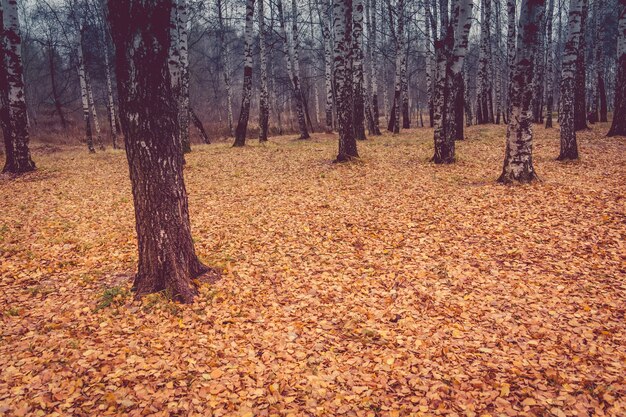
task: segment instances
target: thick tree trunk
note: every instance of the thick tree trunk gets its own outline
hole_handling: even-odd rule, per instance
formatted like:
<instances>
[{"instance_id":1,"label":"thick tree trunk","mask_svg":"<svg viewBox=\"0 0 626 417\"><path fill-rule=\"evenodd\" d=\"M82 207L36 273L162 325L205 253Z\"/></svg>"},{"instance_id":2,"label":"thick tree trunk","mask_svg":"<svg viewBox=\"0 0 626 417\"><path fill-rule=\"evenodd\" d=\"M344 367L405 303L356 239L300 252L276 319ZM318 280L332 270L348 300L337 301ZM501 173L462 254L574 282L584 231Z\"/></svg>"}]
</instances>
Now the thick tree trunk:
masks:
<instances>
[{"instance_id":1,"label":"thick tree trunk","mask_svg":"<svg viewBox=\"0 0 626 417\"><path fill-rule=\"evenodd\" d=\"M4 138L6 157L6 161L2 171L13 174L20 174L35 170L35 165L31 158L29 147L29 139L27 113L25 98L23 68L21 52L21 37L18 13L18 0L1 0L0 5L0 55L2 59L0 67L0 121Z\"/></svg>"},{"instance_id":2,"label":"thick tree trunk","mask_svg":"<svg viewBox=\"0 0 626 417\"><path fill-rule=\"evenodd\" d=\"M448 19L442 17L442 24L447 24L442 29L442 39L435 41L435 47L437 62L433 102L434 108L434 152L433 161L437 164L446 164L453 163L455 159L455 140L462 134L463 96L462 87L454 85L462 82L462 72L464 60L467 53L469 33L471 28L471 20L473 4L473 0L456 0L452 6L452 17ZM461 119L461 131L459 132L458 125Z\"/></svg>"},{"instance_id":3,"label":"thick tree trunk","mask_svg":"<svg viewBox=\"0 0 626 417\"><path fill-rule=\"evenodd\" d=\"M552 128L554 89L554 55L552 37L552 25L554 9L554 0L549 0L548 7L546 14L546 25L547 47L546 46L547 59L546 78L547 76L546 97L546 113L545 128Z\"/></svg>"},{"instance_id":4,"label":"thick tree trunk","mask_svg":"<svg viewBox=\"0 0 626 417\"><path fill-rule=\"evenodd\" d=\"M470 101L469 78L469 66L466 64L463 71L464 75L464 99L465 121L465 126L470 127L472 124L473 118L471 100Z\"/></svg>"},{"instance_id":5,"label":"thick tree trunk","mask_svg":"<svg viewBox=\"0 0 626 417\"><path fill-rule=\"evenodd\" d=\"M246 146L245 145L250 109L250 105L252 85L252 67L253 63L252 56L252 34L253 24L254 4L255 0L246 0L246 6L245 29L244 35L245 39L244 56L244 74L242 94L242 103L235 135L235 141L233 146L238 147Z\"/></svg>"},{"instance_id":6,"label":"thick tree trunk","mask_svg":"<svg viewBox=\"0 0 626 417\"><path fill-rule=\"evenodd\" d=\"M267 63L266 30L264 8L264 0L258 0L258 7L260 54L260 79L259 122L260 129L259 132L259 140L265 143L268 139L269 117L269 95L268 86Z\"/></svg>"},{"instance_id":7,"label":"thick tree trunk","mask_svg":"<svg viewBox=\"0 0 626 417\"><path fill-rule=\"evenodd\" d=\"M198 291L193 279L209 270L196 256L190 226L187 195L183 177L183 155L178 124L178 106L173 92L168 63L170 41L169 26L172 0L153 0L149 2L137 0L117 0L108 2L110 20L116 52L116 68L122 129L124 134L134 201L139 255L138 270L133 287L138 297L152 293L163 292L174 299L183 302L191 302Z\"/></svg>"},{"instance_id":8,"label":"thick tree trunk","mask_svg":"<svg viewBox=\"0 0 626 417\"><path fill-rule=\"evenodd\" d=\"M607 136L626 136L626 2L621 0L618 24L617 66L618 67L615 85L615 94L614 109L612 125Z\"/></svg>"},{"instance_id":9,"label":"thick tree trunk","mask_svg":"<svg viewBox=\"0 0 626 417\"><path fill-rule=\"evenodd\" d=\"M84 60L83 45L84 28L81 24L79 39L78 52L78 67L79 81L81 93L81 99L83 114L83 118L85 125L86 144L90 153L95 153L95 149L93 140L93 136L90 117L89 97L87 83L87 78Z\"/></svg>"},{"instance_id":10,"label":"thick tree trunk","mask_svg":"<svg viewBox=\"0 0 626 417\"><path fill-rule=\"evenodd\" d=\"M583 11L583 4L585 0L570 0L569 18L568 25L568 34L563 57L562 65L560 110L559 114L560 128L560 154L557 160L571 160L578 159L578 150L576 138L575 117L576 101L575 103L576 73L578 66L579 54L577 49L581 46Z\"/></svg>"},{"instance_id":11,"label":"thick tree trunk","mask_svg":"<svg viewBox=\"0 0 626 417\"><path fill-rule=\"evenodd\" d=\"M363 92L364 88L363 53L363 28L364 6L363 0L353 0L352 28L353 52L352 50L353 70L353 90L353 124L355 132L355 136L357 140L366 140L364 121L365 121L365 114Z\"/></svg>"},{"instance_id":12,"label":"thick tree trunk","mask_svg":"<svg viewBox=\"0 0 626 417\"><path fill-rule=\"evenodd\" d=\"M529 183L537 178L534 170L532 156L532 142L533 138L531 102L533 98L533 82L537 75L537 60L542 58L538 53L539 43L543 41L541 33L537 26L541 26L545 18L545 1L529 0L522 0L514 70L511 81L512 103L512 111L507 128L506 149L503 170L498 182L505 183L518 182Z\"/></svg>"},{"instance_id":13,"label":"thick tree trunk","mask_svg":"<svg viewBox=\"0 0 626 417\"><path fill-rule=\"evenodd\" d=\"M352 61L353 41L352 37L353 33L352 27L353 21L353 0L333 0L334 44L334 78L337 95L336 105L339 135L339 149L335 162L341 162L348 161L358 157L356 138L354 134L353 115L353 74Z\"/></svg>"},{"instance_id":14,"label":"thick tree trunk","mask_svg":"<svg viewBox=\"0 0 626 417\"><path fill-rule=\"evenodd\" d=\"M587 129L587 117L586 94L587 89L586 80L585 51L586 53L585 40L586 22L588 10L588 0L582 0L582 11L580 19L580 35L577 49L577 53L574 94L574 127L576 131Z\"/></svg>"}]
</instances>

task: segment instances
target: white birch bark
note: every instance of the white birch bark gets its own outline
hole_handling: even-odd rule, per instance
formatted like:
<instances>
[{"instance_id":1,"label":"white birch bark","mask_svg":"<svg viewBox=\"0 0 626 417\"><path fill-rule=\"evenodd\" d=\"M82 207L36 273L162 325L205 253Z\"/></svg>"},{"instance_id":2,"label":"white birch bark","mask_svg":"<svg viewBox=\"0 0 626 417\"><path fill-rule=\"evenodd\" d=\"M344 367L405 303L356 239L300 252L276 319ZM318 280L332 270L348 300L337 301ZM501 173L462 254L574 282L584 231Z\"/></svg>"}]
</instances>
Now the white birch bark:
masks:
<instances>
[{"instance_id":1,"label":"white birch bark","mask_svg":"<svg viewBox=\"0 0 626 417\"><path fill-rule=\"evenodd\" d=\"M363 31L364 9L364 4L363 0L353 0L352 28L353 52L352 50L353 72L353 123L355 131L355 136L357 140L366 140L364 123L365 117L363 91L364 87L363 52Z\"/></svg>"},{"instance_id":2,"label":"white birch bark","mask_svg":"<svg viewBox=\"0 0 626 417\"><path fill-rule=\"evenodd\" d=\"M570 5L568 23L568 33L562 63L561 85L560 122L560 154L558 158L560 160L578 159L578 151L576 137L576 131L574 123L575 115L575 86L578 55L578 49L581 43L582 32L583 6L584 0L570 0Z\"/></svg>"},{"instance_id":3,"label":"white birch bark","mask_svg":"<svg viewBox=\"0 0 626 417\"><path fill-rule=\"evenodd\" d=\"M0 90L3 96L1 101L0 120L4 137L6 157L6 162L2 171L14 174L21 174L35 169L35 165L31 158L30 151L28 146L29 140L27 107L25 94L21 44L22 43L17 0L1 0L0 5L0 43L0 55L2 59L0 67L2 88Z\"/></svg>"},{"instance_id":4,"label":"white birch bark","mask_svg":"<svg viewBox=\"0 0 626 417\"><path fill-rule=\"evenodd\" d=\"M352 30L352 0L333 0L333 24L335 37L334 46L334 78L337 94L337 115L339 134L339 148L336 162L347 161L358 157L356 139L354 135L354 130L352 113L353 105L353 94L352 53L353 49Z\"/></svg>"},{"instance_id":5,"label":"white birch bark","mask_svg":"<svg viewBox=\"0 0 626 417\"><path fill-rule=\"evenodd\" d=\"M545 11L545 1L522 0L520 15L514 70L511 81L512 101L512 110L507 129L506 148L502 174L498 180L503 183L520 182L531 182L537 178L533 167L532 152L533 139L531 102L533 97L533 79L537 76L536 69L536 60L541 59L538 55L539 43L543 41L540 36L541 32L537 27L537 22L543 22Z\"/></svg>"},{"instance_id":6,"label":"white birch bark","mask_svg":"<svg viewBox=\"0 0 626 417\"><path fill-rule=\"evenodd\" d=\"M94 153L95 149L93 141L93 136L89 112L90 112L85 64L84 61L83 42L84 29L81 24L79 39L79 42L77 50L78 54L78 62L77 64L78 68L79 82L81 94L81 100L83 112L83 117L85 125L86 142L90 153Z\"/></svg>"},{"instance_id":7,"label":"white birch bark","mask_svg":"<svg viewBox=\"0 0 626 417\"><path fill-rule=\"evenodd\" d=\"M113 96L113 90L111 74L111 68L109 56L109 38L104 19L101 22L101 33L104 58L107 95L107 107L110 131L113 149L118 149L117 137L119 133L117 130L115 104Z\"/></svg>"},{"instance_id":8,"label":"white birch bark","mask_svg":"<svg viewBox=\"0 0 626 417\"><path fill-rule=\"evenodd\" d=\"M93 122L94 129L96 134L96 141L98 144L100 150L104 150L105 148L102 138L101 131L98 118L92 89L92 85L90 80L89 73L85 70L85 77L87 92L88 103L90 110Z\"/></svg>"},{"instance_id":9,"label":"white birch bark","mask_svg":"<svg viewBox=\"0 0 626 417\"><path fill-rule=\"evenodd\" d=\"M251 96L252 92L252 68L253 64L252 47L252 38L253 24L254 6L255 0L246 0L245 28L244 31L244 73L242 91L242 102L237 127L235 133L235 141L233 146L240 147L245 145L250 109Z\"/></svg>"},{"instance_id":10,"label":"white birch bark","mask_svg":"<svg viewBox=\"0 0 626 417\"><path fill-rule=\"evenodd\" d=\"M262 143L268 140L269 106L268 76L267 71L267 62L266 29L264 7L265 0L258 0L259 35L260 49L260 80L259 119L260 119L259 139Z\"/></svg>"},{"instance_id":11,"label":"white birch bark","mask_svg":"<svg viewBox=\"0 0 626 417\"><path fill-rule=\"evenodd\" d=\"M618 22L618 38L616 58L617 60L617 74L615 84L614 111L613 119L611 127L607 135L609 137L618 135L622 136L626 136L626 0L620 0L620 6Z\"/></svg>"}]
</instances>

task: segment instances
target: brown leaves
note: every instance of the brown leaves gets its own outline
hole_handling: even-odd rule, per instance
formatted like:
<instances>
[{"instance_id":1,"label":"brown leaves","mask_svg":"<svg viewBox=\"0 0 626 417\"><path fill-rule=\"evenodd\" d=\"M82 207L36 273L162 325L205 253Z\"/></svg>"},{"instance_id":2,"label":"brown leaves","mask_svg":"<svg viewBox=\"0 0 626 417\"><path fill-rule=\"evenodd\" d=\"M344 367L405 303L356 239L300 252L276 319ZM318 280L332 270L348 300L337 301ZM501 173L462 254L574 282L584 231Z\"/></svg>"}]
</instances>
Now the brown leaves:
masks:
<instances>
[{"instance_id":1,"label":"brown leaves","mask_svg":"<svg viewBox=\"0 0 626 417\"><path fill-rule=\"evenodd\" d=\"M420 130L359 143L364 162L340 166L329 163L335 152L335 138L317 139L306 143L275 139L266 146L232 150L228 145L197 146L187 157L186 175L196 249L206 263L223 269L223 279L212 285L202 284L195 304L179 306L158 295L136 302L128 293L136 259L132 204L124 153L111 151L93 156L74 150L39 156L41 171L2 184L0 238L0 415L147 415L280 416L321 415L372 416L550 416L624 415L626 360L624 259L624 140L585 134L581 141L582 162L564 165L553 160L558 150L558 131L537 130L536 168L543 181L529 186L505 187L495 184L503 153L504 127L469 128L467 141L458 144L459 163L440 168L430 164L432 131Z\"/></svg>"}]
</instances>

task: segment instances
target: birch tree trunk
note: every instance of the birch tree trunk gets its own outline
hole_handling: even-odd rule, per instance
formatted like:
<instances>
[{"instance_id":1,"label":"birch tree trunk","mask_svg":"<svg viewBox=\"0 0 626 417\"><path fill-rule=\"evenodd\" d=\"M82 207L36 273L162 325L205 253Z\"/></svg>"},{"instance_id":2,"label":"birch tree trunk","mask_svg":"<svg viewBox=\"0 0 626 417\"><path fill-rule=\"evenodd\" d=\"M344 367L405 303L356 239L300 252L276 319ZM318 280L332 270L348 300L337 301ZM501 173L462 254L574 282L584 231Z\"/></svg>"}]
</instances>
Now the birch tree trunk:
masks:
<instances>
[{"instance_id":1,"label":"birch tree trunk","mask_svg":"<svg viewBox=\"0 0 626 417\"><path fill-rule=\"evenodd\" d=\"M368 10L370 14L369 22L369 31L370 37L369 42L371 50L370 57L371 89L371 104L373 124L373 129L372 134L376 136L381 135L379 118L380 120L378 97L379 91L379 87L378 83L380 70L378 62L377 23L376 13L377 9L377 0L371 0L370 6Z\"/></svg>"},{"instance_id":2,"label":"birch tree trunk","mask_svg":"<svg viewBox=\"0 0 626 417\"><path fill-rule=\"evenodd\" d=\"M626 136L626 0L620 0L620 7L618 25L617 65L617 75L615 85L614 112L612 124L607 136Z\"/></svg>"},{"instance_id":3,"label":"birch tree trunk","mask_svg":"<svg viewBox=\"0 0 626 417\"><path fill-rule=\"evenodd\" d=\"M331 25L332 18L331 3L327 0L321 0L323 13L320 13L320 17L323 40L324 44L325 94L325 129L326 133L331 133L333 130L333 101L334 103L332 75L333 67L333 43Z\"/></svg>"},{"instance_id":4,"label":"birch tree trunk","mask_svg":"<svg viewBox=\"0 0 626 417\"><path fill-rule=\"evenodd\" d=\"M18 12L18 0L0 0L0 58L2 59L0 69L0 123L2 127L5 145L6 159L2 172L14 174L20 174L35 170L35 165L31 157L28 144L29 140L27 113L27 108L25 100L24 83L21 44L21 36Z\"/></svg>"},{"instance_id":5,"label":"birch tree trunk","mask_svg":"<svg viewBox=\"0 0 626 417\"><path fill-rule=\"evenodd\" d=\"M578 49L581 45L582 32L583 8L584 0L570 0L570 5L568 23L568 33L562 63L561 88L560 111L559 110L560 126L560 154L557 160L573 160L578 159L578 150L576 138L575 117L575 109L576 105L575 100L576 74L579 56L578 55Z\"/></svg>"},{"instance_id":6,"label":"birch tree trunk","mask_svg":"<svg viewBox=\"0 0 626 417\"><path fill-rule=\"evenodd\" d=\"M604 25L599 25L597 59L596 71L597 89L599 97L599 122L608 122L608 117L607 100L605 82L606 60L604 48L605 36L606 31ZM604 15L604 9L601 8L602 12L602 18Z\"/></svg>"},{"instance_id":7,"label":"birch tree trunk","mask_svg":"<svg viewBox=\"0 0 626 417\"><path fill-rule=\"evenodd\" d=\"M596 79L595 75L597 74L596 68L598 64L597 58L599 49L598 40L599 29L600 23L598 14L600 13L599 0L592 0L591 18L589 27L590 29L590 36L591 44L589 48L591 52L591 59L588 70L591 79L589 83L589 102L588 106L589 110L588 117L589 124L594 124L599 121L598 109L599 111L598 105L599 97Z\"/></svg>"},{"instance_id":8,"label":"birch tree trunk","mask_svg":"<svg viewBox=\"0 0 626 417\"><path fill-rule=\"evenodd\" d=\"M84 29L81 24L79 39L78 52L78 71L81 94L81 100L83 112L83 118L85 125L86 144L90 153L95 153L95 149L93 141L93 136L90 118L90 112L88 94L87 82L85 65L84 61L83 44Z\"/></svg>"},{"instance_id":9,"label":"birch tree trunk","mask_svg":"<svg viewBox=\"0 0 626 417\"><path fill-rule=\"evenodd\" d=\"M111 75L111 70L109 56L109 35L106 28L106 24L102 21L101 26L101 31L105 68L105 73L107 93L107 108L109 121L110 133L112 141L112 145L113 149L118 149L119 147L117 139L119 133L117 129L115 104L113 96L113 91Z\"/></svg>"},{"instance_id":10,"label":"birch tree trunk","mask_svg":"<svg viewBox=\"0 0 626 417\"><path fill-rule=\"evenodd\" d=\"M253 26L254 4L255 0L246 0L245 32L244 33L245 42L244 51L244 74L242 94L242 103L235 135L234 147L240 147L245 146L247 128L250 111L250 105L252 85L252 67L253 63L252 56L252 32Z\"/></svg>"},{"instance_id":11,"label":"birch tree trunk","mask_svg":"<svg viewBox=\"0 0 626 417\"><path fill-rule=\"evenodd\" d=\"M446 164L453 163L455 159L455 141L457 134L458 114L464 114L463 101L453 94L454 84L462 75L463 64L467 52L473 4L473 0L456 0L452 5L452 15L450 19L442 17L442 24L447 23L442 28L441 39L435 40L435 47L437 62L436 77L433 102L434 108L434 151L433 162L437 164Z\"/></svg>"},{"instance_id":12,"label":"birch tree trunk","mask_svg":"<svg viewBox=\"0 0 626 417\"><path fill-rule=\"evenodd\" d=\"M495 84L495 123L500 125L500 119L502 112L502 71L503 67L502 63L501 42L501 5L500 0L495 0L495 32L494 43L496 51L495 52L495 60L491 59L493 64L494 62L495 70L493 73Z\"/></svg>"},{"instance_id":13,"label":"birch tree trunk","mask_svg":"<svg viewBox=\"0 0 626 417\"><path fill-rule=\"evenodd\" d=\"M287 35L283 10L282 0L278 0L277 7L281 33L285 43L285 51L287 66L287 70L290 80L294 98L300 134L299 139L310 139L307 127L300 78L299 53L297 10L297 5L295 1L292 1L292 12L293 16L291 40Z\"/></svg>"},{"instance_id":14,"label":"birch tree trunk","mask_svg":"<svg viewBox=\"0 0 626 417\"><path fill-rule=\"evenodd\" d=\"M88 71L85 71L85 79L86 83L87 93L88 102L93 122L94 129L96 133L96 141L100 150L105 150L98 118L97 116L97 112L93 95L92 87Z\"/></svg>"},{"instance_id":15,"label":"birch tree trunk","mask_svg":"<svg viewBox=\"0 0 626 417\"><path fill-rule=\"evenodd\" d=\"M587 117L586 94L587 89L586 80L585 51L586 52L585 40L586 22L588 10L588 0L582 0L582 11L580 19L580 35L577 50L576 70L575 75L574 100L574 127L576 131L587 129Z\"/></svg>"},{"instance_id":16,"label":"birch tree trunk","mask_svg":"<svg viewBox=\"0 0 626 417\"><path fill-rule=\"evenodd\" d=\"M108 2L109 16L116 53L116 67L121 123L125 141L134 202L139 255L138 270L133 287L138 297L155 292L164 292L176 300L187 303L191 302L198 291L194 279L209 270L196 256L190 228L188 201L183 174L183 155L177 116L178 108L173 90L168 63L170 42L170 23L172 0L117 0Z\"/></svg>"},{"instance_id":17,"label":"birch tree trunk","mask_svg":"<svg viewBox=\"0 0 626 417\"><path fill-rule=\"evenodd\" d=\"M435 64L434 61L434 54L432 48L433 43L432 39L437 37L436 33L431 33L431 27L433 27L430 0L424 0L425 26L426 57L426 81L428 100L429 122L431 128L434 127L433 98L433 84Z\"/></svg>"},{"instance_id":18,"label":"birch tree trunk","mask_svg":"<svg viewBox=\"0 0 626 417\"><path fill-rule=\"evenodd\" d=\"M224 20L223 0L217 0L217 7L220 35L220 52L223 68L223 75L227 97L227 111L228 133L229 138L233 136L233 113L232 106L233 98L232 96L230 54L231 54L230 48L226 39Z\"/></svg>"},{"instance_id":19,"label":"birch tree trunk","mask_svg":"<svg viewBox=\"0 0 626 417\"><path fill-rule=\"evenodd\" d=\"M516 33L516 0L507 0L507 67L507 78L508 82L507 101L507 119L509 119L511 114L512 109L511 94L512 82L511 82L514 69L515 61Z\"/></svg>"},{"instance_id":20,"label":"birch tree trunk","mask_svg":"<svg viewBox=\"0 0 626 417\"><path fill-rule=\"evenodd\" d=\"M394 13L390 2L388 6L389 10L389 23L395 42L395 68L394 91L393 103L389 120L388 130L397 135L400 131L400 122L402 99L402 75L405 50L403 42L404 36L404 8L405 0L398 0L397 3L395 13L397 16L397 24L394 31Z\"/></svg>"},{"instance_id":21,"label":"birch tree trunk","mask_svg":"<svg viewBox=\"0 0 626 417\"><path fill-rule=\"evenodd\" d=\"M353 65L353 109L353 122L356 140L366 140L364 121L365 112L364 107L363 86L364 82L363 59L363 27L364 5L363 0L353 0L352 27L352 32L353 48L352 55Z\"/></svg>"},{"instance_id":22,"label":"birch tree trunk","mask_svg":"<svg viewBox=\"0 0 626 417\"><path fill-rule=\"evenodd\" d=\"M547 79L546 96L546 115L545 128L552 128L554 92L554 56L552 36L553 28L554 0L549 0L548 7L546 14L546 28L547 44L546 48L547 56L546 75Z\"/></svg>"},{"instance_id":23,"label":"birch tree trunk","mask_svg":"<svg viewBox=\"0 0 626 417\"><path fill-rule=\"evenodd\" d=\"M260 46L260 100L259 104L260 106L259 115L260 123L259 140L265 143L268 139L269 117L269 95L268 86L267 63L266 30L264 8L264 0L258 0L258 10Z\"/></svg>"},{"instance_id":24,"label":"birch tree trunk","mask_svg":"<svg viewBox=\"0 0 626 417\"><path fill-rule=\"evenodd\" d=\"M537 178L533 165L532 156L533 135L531 102L533 98L533 81L536 76L537 60L542 58L538 55L539 45L542 40L540 27L545 17L545 0L522 0L519 22L519 30L515 58L515 63L511 81L512 85L511 92L512 111L507 128L506 149L503 170L497 182L506 183L519 182L526 183L531 182Z\"/></svg>"},{"instance_id":25,"label":"birch tree trunk","mask_svg":"<svg viewBox=\"0 0 626 417\"><path fill-rule=\"evenodd\" d=\"M334 78L337 96L336 104L339 135L339 149L335 162L343 162L358 158L357 143L354 133L353 116L353 82L354 78L352 64L353 41L352 37L353 11L353 0L333 0L334 51Z\"/></svg>"},{"instance_id":26,"label":"birch tree trunk","mask_svg":"<svg viewBox=\"0 0 626 417\"><path fill-rule=\"evenodd\" d=\"M478 81L479 85L478 92L478 103L477 110L478 124L493 123L492 94L492 81L490 76L491 60L491 30L490 26L491 18L491 0L482 0L481 19L480 52Z\"/></svg>"},{"instance_id":27,"label":"birch tree trunk","mask_svg":"<svg viewBox=\"0 0 626 417\"><path fill-rule=\"evenodd\" d=\"M544 41L546 36L546 24L545 20L539 23L539 38L540 40L536 50L538 56L535 60L535 76L533 82L533 99L531 103L532 117L534 123L543 123L543 88L545 77L544 56L545 58L545 45Z\"/></svg>"},{"instance_id":28,"label":"birch tree trunk","mask_svg":"<svg viewBox=\"0 0 626 417\"><path fill-rule=\"evenodd\" d=\"M181 140L183 147L183 153L191 152L190 138L189 134L190 118L190 98L189 93L190 77L189 66L188 43L188 7L187 0L177 0L177 17L178 39L178 46L180 58L180 69L181 77L179 107L179 125L181 132Z\"/></svg>"}]
</instances>

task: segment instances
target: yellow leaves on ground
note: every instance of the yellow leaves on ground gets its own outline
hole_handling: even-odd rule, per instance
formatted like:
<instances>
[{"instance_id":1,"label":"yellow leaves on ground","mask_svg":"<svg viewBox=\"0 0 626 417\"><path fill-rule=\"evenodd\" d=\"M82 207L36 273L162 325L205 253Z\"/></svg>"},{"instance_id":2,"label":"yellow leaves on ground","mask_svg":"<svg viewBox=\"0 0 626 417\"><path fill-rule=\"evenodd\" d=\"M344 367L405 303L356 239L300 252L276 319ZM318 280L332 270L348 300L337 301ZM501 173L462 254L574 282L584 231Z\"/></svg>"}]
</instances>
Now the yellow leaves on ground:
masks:
<instances>
[{"instance_id":1,"label":"yellow leaves on ground","mask_svg":"<svg viewBox=\"0 0 626 417\"><path fill-rule=\"evenodd\" d=\"M496 185L503 157L504 126L470 127L467 140L457 144L458 162L451 166L435 166L427 161L432 155L432 130L423 129L359 142L361 163L333 165L337 137L321 135L307 142L274 137L268 145L233 149L227 143L196 147L187 157L185 171L195 246L204 262L224 269L223 279L215 285L204 285L194 305L177 305L158 295L133 302L129 289L136 262L133 210L125 156L118 150L89 156L82 148L45 155L34 150L39 170L16 180L0 180L0 415L15 416L364 416L626 416L626 365L625 282L626 200L625 139L602 137L606 124L580 134L581 162L564 164L553 160L558 153L558 131L536 127L535 167L542 181L528 186L510 187Z\"/></svg>"}]
</instances>

